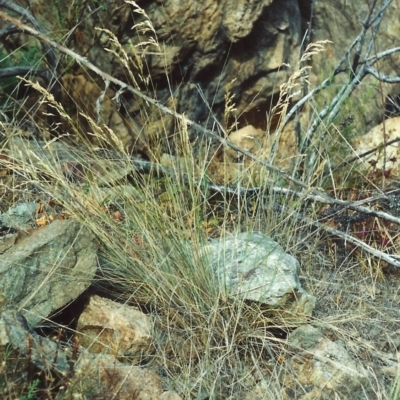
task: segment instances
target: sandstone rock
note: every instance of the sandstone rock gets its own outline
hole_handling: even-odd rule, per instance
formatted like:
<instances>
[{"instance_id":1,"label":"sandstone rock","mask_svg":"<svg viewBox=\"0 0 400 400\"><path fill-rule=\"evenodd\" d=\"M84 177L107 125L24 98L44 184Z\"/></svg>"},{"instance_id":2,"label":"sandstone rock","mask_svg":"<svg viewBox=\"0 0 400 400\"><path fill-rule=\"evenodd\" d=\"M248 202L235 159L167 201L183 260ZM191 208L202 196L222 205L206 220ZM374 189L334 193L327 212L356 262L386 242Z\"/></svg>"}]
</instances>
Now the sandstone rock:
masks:
<instances>
[{"instance_id":1,"label":"sandstone rock","mask_svg":"<svg viewBox=\"0 0 400 400\"><path fill-rule=\"evenodd\" d=\"M141 353L150 347L152 340L151 334L152 330L152 325L149 317L133 307L117 303L108 299L102 298L96 295L91 297L88 304L78 320L77 329L79 333L80 341L81 345L87 348L92 352L101 353L101 352L111 354L117 357L125 357L134 358L140 357Z\"/></svg>"},{"instance_id":2,"label":"sandstone rock","mask_svg":"<svg viewBox=\"0 0 400 400\"><path fill-rule=\"evenodd\" d=\"M93 236L75 220L57 220L49 225L32 231L30 235L17 242L0 256L0 311L10 307L22 309L23 313L30 325L35 325L41 320L78 297L91 283L96 271L96 259L97 245Z\"/></svg>"},{"instance_id":3,"label":"sandstone rock","mask_svg":"<svg viewBox=\"0 0 400 400\"><path fill-rule=\"evenodd\" d=\"M237 146L238 146L253 153L255 153L262 148L263 140L266 135L262 130L254 128L251 124L246 126L233 132L231 132L227 139ZM237 158L238 155L236 153L233 149L228 148L226 151L233 158Z\"/></svg>"},{"instance_id":4,"label":"sandstone rock","mask_svg":"<svg viewBox=\"0 0 400 400\"><path fill-rule=\"evenodd\" d=\"M305 400L317 398L324 399L340 398L347 400L353 400L369 398L370 388L369 382L370 376L360 363L353 359L340 341L333 342L323 336L319 330L309 325L305 325L298 328L289 335L288 344L295 355L288 361L291 373L284 376L282 394L282 399L287 400L294 398Z\"/></svg>"},{"instance_id":5,"label":"sandstone rock","mask_svg":"<svg viewBox=\"0 0 400 400\"><path fill-rule=\"evenodd\" d=\"M239 118L241 127L245 122L266 128L265 111L271 107L271 100L279 91L279 87L288 77L287 65L297 65L302 35L301 24L301 14L298 2L294 0L283 0L278 3L270 0L211 1L186 3L181 0L167 0L161 5L155 1L141 5L145 13L135 13L136 7L119 0L111 7L100 8L96 14L83 9L84 27L76 30L70 46L80 54L84 54L101 69L146 91L165 104L173 92L175 99L171 106L197 122L208 123L210 111L206 102L212 105L213 113L222 122L225 109L226 86L236 79L231 88L235 97L236 111L231 119ZM114 98L115 92L109 88L102 104L101 117L124 145L137 146L142 150L147 139L147 130L154 131L151 120L159 113L143 109L150 106L139 100L123 95L122 107L119 112ZM96 103L104 87L104 82L97 78L77 74L63 77L63 85L68 93L62 100L74 107L78 105L84 112L96 121ZM49 16L69 11L66 4L43 7L42 1L34 0L32 10L50 23L56 25L57 21ZM157 134L169 135L174 128L173 120L163 115ZM114 38L104 30L96 30L100 17L102 21L101 27L113 33L120 43L121 47L113 42ZM84 131L92 131L85 120L79 119ZM145 31L141 27L149 22L155 28ZM202 98L199 91L203 91L206 103ZM152 40L157 40L159 44L151 44ZM61 27L53 26L54 30Z\"/></svg>"},{"instance_id":6,"label":"sandstone rock","mask_svg":"<svg viewBox=\"0 0 400 400\"><path fill-rule=\"evenodd\" d=\"M353 140L352 145L356 154L359 155L371 150L378 149L367 156L361 158L360 162L365 168L370 170L375 169L380 170L391 171L390 175L396 177L400 176L400 117L395 117L386 120L373 128L367 133L360 136ZM388 142L397 138L399 140L391 145L383 147L384 141Z\"/></svg>"},{"instance_id":7,"label":"sandstone rock","mask_svg":"<svg viewBox=\"0 0 400 400\"><path fill-rule=\"evenodd\" d=\"M170 115L161 112L154 106L139 99L128 102L124 101L122 96L118 97L116 91L109 88L105 91L101 105L96 106L103 95L104 88L100 87L85 75L65 75L63 79L63 95L65 99L75 98L73 106L76 110L77 117L74 121L79 127L82 134L88 138L93 145L117 149L121 151L124 149L133 154L137 155L146 156L150 159L154 159L154 154L158 154L158 150L167 148L168 138L174 128L174 118ZM172 94L164 89L157 93L158 99L164 106L174 109L177 101ZM117 69L113 71L113 76L118 76ZM99 57L107 58L108 56L100 53ZM121 111L121 101L125 105ZM108 64L103 71L109 70Z\"/></svg>"},{"instance_id":8,"label":"sandstone rock","mask_svg":"<svg viewBox=\"0 0 400 400\"><path fill-rule=\"evenodd\" d=\"M315 304L315 297L306 292L301 286L298 275L299 263L294 257L284 252L283 248L271 238L260 233L248 233L244 232L235 236L212 240L203 250L206 262L210 267L215 275L217 284L225 295L232 298L239 298L267 304L272 309L279 309L286 310L288 314L292 315L293 320L299 322L310 316Z\"/></svg>"},{"instance_id":9,"label":"sandstone rock","mask_svg":"<svg viewBox=\"0 0 400 400\"><path fill-rule=\"evenodd\" d=\"M169 398L164 396L161 384L161 379L154 373L148 370L119 362L116 358L110 355L94 355L84 351L75 366L75 373L71 381L65 394L59 397L60 400L71 400L79 398L90 400L110 399L114 398L120 400L147 400ZM179 396L174 396L178 400Z\"/></svg>"}]
</instances>

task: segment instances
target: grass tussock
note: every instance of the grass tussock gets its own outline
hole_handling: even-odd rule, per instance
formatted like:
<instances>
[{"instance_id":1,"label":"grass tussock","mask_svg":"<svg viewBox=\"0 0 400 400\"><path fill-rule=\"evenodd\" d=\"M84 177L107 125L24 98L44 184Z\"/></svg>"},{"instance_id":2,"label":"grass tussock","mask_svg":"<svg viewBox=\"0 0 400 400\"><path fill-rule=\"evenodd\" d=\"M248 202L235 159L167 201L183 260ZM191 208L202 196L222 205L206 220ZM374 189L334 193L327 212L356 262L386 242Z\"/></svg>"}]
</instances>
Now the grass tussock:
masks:
<instances>
[{"instance_id":1,"label":"grass tussock","mask_svg":"<svg viewBox=\"0 0 400 400\"><path fill-rule=\"evenodd\" d=\"M158 336L153 363L175 379L173 388L187 396L194 396L196 392L234 394L250 388L252 380L244 379L281 351L282 341L273 334L285 328L284 322L267 314L260 308L222 297L214 277L200 251L211 233L215 236L233 235L238 232L256 228L250 205L237 203L236 199L220 200L223 204L211 205L207 186L196 178L199 174L199 166L191 154L185 154L185 167L175 166L167 174L157 177L156 170L142 175L135 173L119 180L118 184L108 182L104 174L98 175L97 166L105 167L105 160L101 158L88 146L85 150L82 145L75 155L84 174L73 184L56 158L38 159L32 154L32 160L11 162L15 178L31 192L32 200L47 202L51 201L61 205L65 215L80 221L95 235L101 245L99 260L99 274L96 285L108 296L153 312ZM130 157L126 152L118 163L126 163L129 171ZM276 219L271 230L288 225ZM255 365L241 366L244 359ZM47 149L53 148L49 141ZM205 165L201 173L206 174Z\"/></svg>"}]
</instances>

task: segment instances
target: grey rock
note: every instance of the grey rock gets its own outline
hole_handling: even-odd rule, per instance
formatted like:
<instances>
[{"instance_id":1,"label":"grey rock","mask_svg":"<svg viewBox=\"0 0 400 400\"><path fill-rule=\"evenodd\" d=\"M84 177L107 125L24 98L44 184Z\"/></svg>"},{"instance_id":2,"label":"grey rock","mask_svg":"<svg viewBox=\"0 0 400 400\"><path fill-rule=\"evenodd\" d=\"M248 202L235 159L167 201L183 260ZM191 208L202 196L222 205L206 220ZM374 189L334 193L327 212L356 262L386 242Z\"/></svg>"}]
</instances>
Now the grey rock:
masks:
<instances>
[{"instance_id":1,"label":"grey rock","mask_svg":"<svg viewBox=\"0 0 400 400\"><path fill-rule=\"evenodd\" d=\"M31 228L35 226L35 216L38 205L33 202L28 203L22 203L15 206L11 208L5 213L0 216L0 225L11 228L20 229L27 229Z\"/></svg>"},{"instance_id":2,"label":"grey rock","mask_svg":"<svg viewBox=\"0 0 400 400\"><path fill-rule=\"evenodd\" d=\"M311 315L315 302L315 297L307 293L301 286L298 275L299 263L294 257L286 253L280 245L271 238L261 233L241 233L235 236L228 237L223 240L218 239L212 240L210 244L204 247L203 251L206 256L206 263L210 265L215 275L220 289L225 295L267 304L273 308L282 308L287 309L294 313L299 313L307 316Z\"/></svg>"},{"instance_id":3,"label":"grey rock","mask_svg":"<svg viewBox=\"0 0 400 400\"><path fill-rule=\"evenodd\" d=\"M40 336L35 332L30 330L24 317L19 313L14 310L7 310L0 314L0 354L2 355L7 351L7 347L11 345L14 349L18 349L20 355L25 356L29 356L29 362L41 369L46 371L53 369L64 374L68 372L70 368L66 354L60 348L59 344L47 338ZM6 359L5 353L2 359Z\"/></svg>"},{"instance_id":4,"label":"grey rock","mask_svg":"<svg viewBox=\"0 0 400 400\"><path fill-rule=\"evenodd\" d=\"M35 325L41 320L78 297L91 283L96 271L96 259L97 245L93 236L75 220L56 220L52 224L36 230L0 255L0 311L9 308L16 308L22 311L30 325Z\"/></svg>"}]
</instances>

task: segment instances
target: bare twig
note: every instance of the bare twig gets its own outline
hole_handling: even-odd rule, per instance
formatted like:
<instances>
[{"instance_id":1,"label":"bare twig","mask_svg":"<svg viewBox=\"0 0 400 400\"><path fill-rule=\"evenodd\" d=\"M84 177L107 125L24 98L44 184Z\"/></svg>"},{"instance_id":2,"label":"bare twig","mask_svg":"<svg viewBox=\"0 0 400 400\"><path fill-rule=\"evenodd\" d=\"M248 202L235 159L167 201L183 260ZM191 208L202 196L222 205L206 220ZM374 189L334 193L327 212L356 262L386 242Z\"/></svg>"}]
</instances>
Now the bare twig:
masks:
<instances>
[{"instance_id":1,"label":"bare twig","mask_svg":"<svg viewBox=\"0 0 400 400\"><path fill-rule=\"evenodd\" d=\"M400 52L400 47L394 47L396 48L389 49L379 53L373 56L367 58L361 62L359 63L365 63L371 65L372 65L378 60L382 58L386 57L395 53Z\"/></svg>"},{"instance_id":2,"label":"bare twig","mask_svg":"<svg viewBox=\"0 0 400 400\"><path fill-rule=\"evenodd\" d=\"M347 85L343 86L339 92L334 98L314 119L306 133L300 148L301 153L308 149L317 130L323 120L326 126L331 123L338 113L342 104L346 100L367 74L373 74L374 70L369 70L370 65L366 63L366 59L359 61L360 56L356 56L353 60L350 79ZM335 69L330 80L326 80L318 87L318 91L329 86L332 82L334 77L340 73L348 70L350 68L345 66L349 59L351 51L356 47L356 54L361 54L362 48L367 30L373 28L372 36L376 34L385 11L393 0L386 0L380 9L372 17L372 8L364 23L362 31L349 47ZM372 64L376 61L376 57L369 58L369 54L373 46L373 37L367 47L365 58L370 59ZM313 166L317 152L312 151L309 157L308 164ZM379 74L375 74L378 80L380 79ZM395 82L397 81L390 78L391 81Z\"/></svg>"},{"instance_id":3,"label":"bare twig","mask_svg":"<svg viewBox=\"0 0 400 400\"><path fill-rule=\"evenodd\" d=\"M51 87L51 92L56 96L58 96L60 92L60 87L57 76L58 60L53 49L49 44L42 40L41 43L45 57L53 75L51 78L54 78ZM38 32L45 32L45 30L40 24L30 11L12 2L5 0L0 0L0 7L8 9L22 16L27 20L35 27ZM20 26L22 23L16 19L13 18L13 21L8 20L16 27L9 27L10 33L15 33L15 28L21 30ZM3 13L1 14L8 15ZM51 80L48 82L51 83Z\"/></svg>"},{"instance_id":4,"label":"bare twig","mask_svg":"<svg viewBox=\"0 0 400 400\"><path fill-rule=\"evenodd\" d=\"M0 39L1 39L10 35L15 34L13 33L18 33L20 30L14 26L9 26L11 27L7 27L1 30L0 31Z\"/></svg>"},{"instance_id":5,"label":"bare twig","mask_svg":"<svg viewBox=\"0 0 400 400\"><path fill-rule=\"evenodd\" d=\"M286 206L275 204L281 212L286 212L291 216L295 218L327 232L332 235L340 238L360 248L374 256L385 261L389 264L396 267L400 268L400 261L396 257L374 248L349 234L330 227L318 221L316 221L304 215L293 210Z\"/></svg>"},{"instance_id":6,"label":"bare twig","mask_svg":"<svg viewBox=\"0 0 400 400\"><path fill-rule=\"evenodd\" d=\"M49 70L41 69L36 69L36 70L30 66L26 67L27 66L16 66L18 67L14 67L2 68L0 70L0 78L14 77L20 75L36 75L45 78L47 81L48 77L47 75L48 71Z\"/></svg>"},{"instance_id":7,"label":"bare twig","mask_svg":"<svg viewBox=\"0 0 400 400\"><path fill-rule=\"evenodd\" d=\"M374 68L370 66L369 66L365 68L365 73L373 76L381 82L390 83L400 83L400 78L399 76L395 77L389 76L379 72Z\"/></svg>"}]
</instances>

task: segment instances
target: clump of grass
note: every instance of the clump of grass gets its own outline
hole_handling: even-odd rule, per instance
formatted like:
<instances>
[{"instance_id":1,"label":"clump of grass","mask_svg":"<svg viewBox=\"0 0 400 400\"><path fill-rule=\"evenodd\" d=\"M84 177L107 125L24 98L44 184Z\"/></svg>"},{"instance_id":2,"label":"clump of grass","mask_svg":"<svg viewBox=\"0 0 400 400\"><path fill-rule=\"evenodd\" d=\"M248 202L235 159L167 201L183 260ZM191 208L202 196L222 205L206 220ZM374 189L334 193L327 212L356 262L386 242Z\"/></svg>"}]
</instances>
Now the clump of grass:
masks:
<instances>
[{"instance_id":1,"label":"clump of grass","mask_svg":"<svg viewBox=\"0 0 400 400\"><path fill-rule=\"evenodd\" d=\"M250 367L239 368L243 356L249 360L258 359L262 353L269 360L278 349L279 340L268 342L267 337L274 339L273 329L285 328L259 308L223 297L219 291L214 277L201 254L201 249L207 240L206 225L209 211L207 188L186 172L198 171L198 165L190 154L185 154L185 173L178 165L162 177L155 179L150 172L149 176L134 176L134 182L123 179L120 185L111 184L98 175L95 166L105 162L90 149L81 149L94 167L88 170L81 184L72 185L57 164L42 162L39 169L27 161L19 169L27 180L42 194L51 194L52 199L62 205L66 213L79 220L92 231L101 245L99 278L97 283L111 296L129 304L154 311L157 329L163 333L154 364L167 370L175 378L175 388L188 396L197 391L219 394L237 391ZM234 234L239 231L249 229L246 219L229 230L225 215L221 215L221 234ZM113 200L106 202L102 194L104 188L113 190ZM129 164L129 154L124 154L123 160ZM185 149L186 135L180 146ZM134 187L133 191L126 190L128 185Z\"/></svg>"},{"instance_id":2,"label":"clump of grass","mask_svg":"<svg viewBox=\"0 0 400 400\"><path fill-rule=\"evenodd\" d=\"M208 220L217 218L218 231L217 236L234 235L242 231L260 230L274 234L291 242L296 240L297 235L290 219L271 208L264 214L257 198L253 205L242 199L222 197L219 213L212 208L211 194L207 182L208 157L199 161L193 154L185 125L181 126L176 137L176 147L179 151L181 161L172 164L167 173L160 174L157 170L149 170L148 174L133 173L119 179L117 184L98 171L98 166L106 167L110 162L101 157L86 140L81 140L79 150L74 150L76 162L84 164L78 183L72 184L54 153L54 159L41 159L33 154L23 160L15 160L15 172L40 194L62 205L65 213L82 222L96 237L101 245L99 274L97 283L108 296L153 312L158 333L157 350L153 363L173 377L173 388L188 397L194 397L204 392L217 397L245 393L256 381L256 370L266 368L282 350L283 336L288 327L280 316L268 313L259 305L251 305L239 300L229 299L222 295L201 251L208 238ZM118 166L125 165L127 171L132 170L131 157L122 147L113 131L106 127L99 126L88 116L84 115L93 128L92 135L107 148L114 148L119 157ZM54 107L60 116L66 119L71 119L61 105L48 93L36 84L29 83L46 97L45 102ZM43 146L50 150L57 138ZM109 194L104 196L105 188Z\"/></svg>"}]
</instances>

